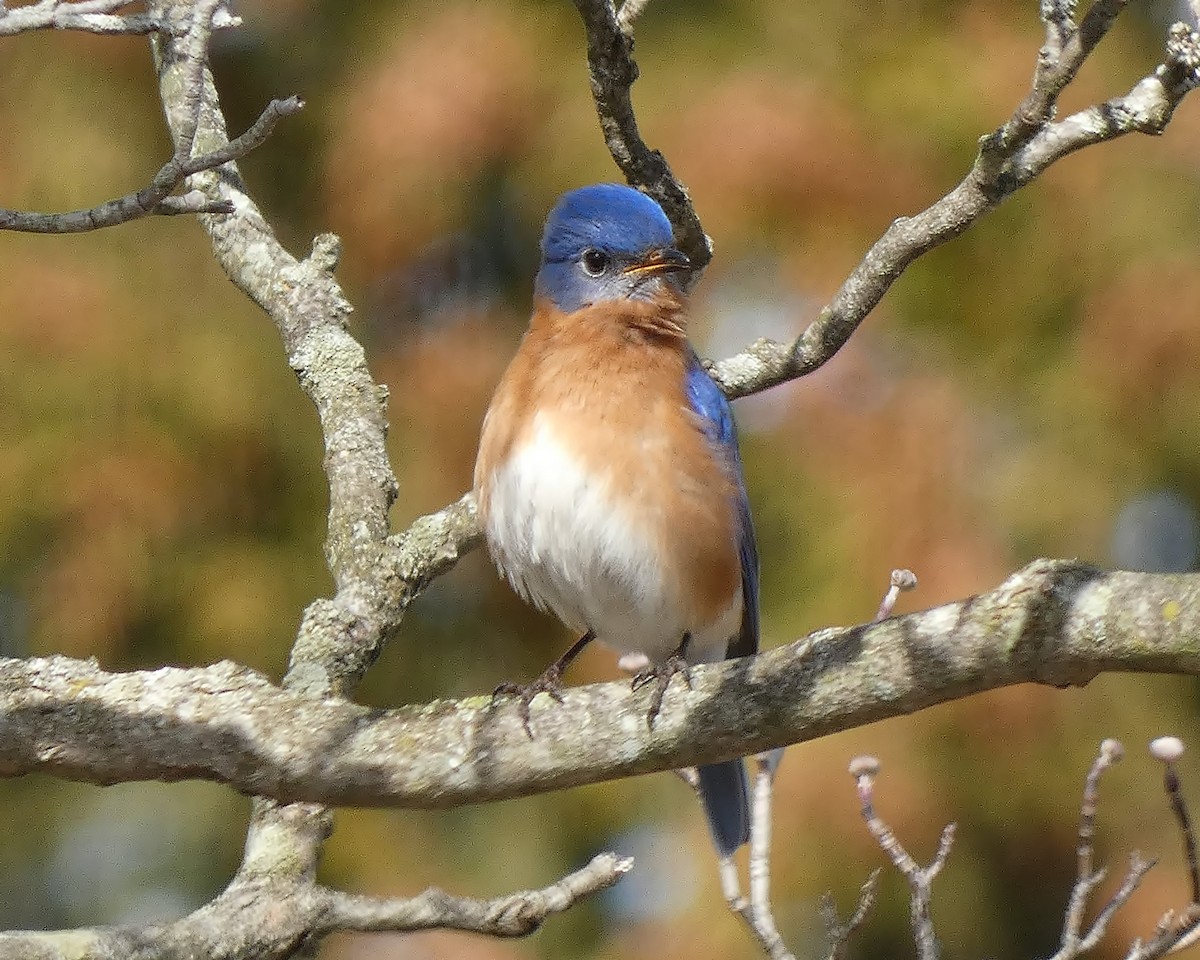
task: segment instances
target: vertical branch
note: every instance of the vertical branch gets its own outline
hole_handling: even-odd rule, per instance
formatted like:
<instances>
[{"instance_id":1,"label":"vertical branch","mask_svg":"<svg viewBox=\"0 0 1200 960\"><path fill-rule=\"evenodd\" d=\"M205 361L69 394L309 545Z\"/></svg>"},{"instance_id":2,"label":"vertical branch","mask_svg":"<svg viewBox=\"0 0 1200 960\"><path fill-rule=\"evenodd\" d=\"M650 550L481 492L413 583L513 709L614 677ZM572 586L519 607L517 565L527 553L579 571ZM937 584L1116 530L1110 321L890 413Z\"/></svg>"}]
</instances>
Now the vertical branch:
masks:
<instances>
[{"instance_id":1,"label":"vertical branch","mask_svg":"<svg viewBox=\"0 0 1200 960\"><path fill-rule=\"evenodd\" d=\"M389 529L388 512L398 489L386 452L385 392L368 374L363 349L345 329L351 308L333 276L341 246L333 235L318 236L307 259L299 261L284 250L248 193L234 163L200 172L189 177L188 186L212 199L232 203L235 215L201 217L217 260L231 280L272 318L279 332L291 366L317 411L325 444L325 465L330 499L326 543L326 557L338 591L332 600L317 600L305 612L284 680L285 687L316 697L347 695L354 689L403 610L392 599L397 585L384 575L381 559ZM175 143L203 151L222 148L229 139L207 60L206 35L194 27L182 36L167 31L151 37L165 117ZM315 804L282 805L258 798L254 804L244 863L229 890L267 875L312 880L320 849L333 824L329 811ZM201 0L194 10L190 0L153 0L148 13L164 23L211 23L217 0Z\"/></svg>"},{"instance_id":2,"label":"vertical branch","mask_svg":"<svg viewBox=\"0 0 1200 960\"><path fill-rule=\"evenodd\" d=\"M704 232L685 187L674 175L661 152L650 149L641 138L629 91L640 74L633 58L632 17L640 7L631 7L629 21L624 30L611 0L574 0L586 30L590 84L605 142L614 160L629 183L642 189L661 205L674 227L676 243L692 262L695 276L711 261L712 242Z\"/></svg>"}]
</instances>

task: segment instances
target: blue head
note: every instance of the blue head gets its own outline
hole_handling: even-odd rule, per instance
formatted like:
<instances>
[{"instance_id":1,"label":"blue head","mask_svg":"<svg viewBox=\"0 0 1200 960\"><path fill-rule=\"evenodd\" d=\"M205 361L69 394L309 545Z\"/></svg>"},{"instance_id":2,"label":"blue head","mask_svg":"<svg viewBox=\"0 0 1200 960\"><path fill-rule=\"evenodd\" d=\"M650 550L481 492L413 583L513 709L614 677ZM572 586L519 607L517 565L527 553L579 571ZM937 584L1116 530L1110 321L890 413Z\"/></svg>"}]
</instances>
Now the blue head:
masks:
<instances>
[{"instance_id":1,"label":"blue head","mask_svg":"<svg viewBox=\"0 0 1200 960\"><path fill-rule=\"evenodd\" d=\"M616 184L597 184L564 193L548 216L542 240L542 260L535 284L535 294L547 298L563 312L572 312L592 303L625 299L652 299L667 284L678 290L676 277L691 267L686 257L673 247L671 224L656 201L634 189Z\"/></svg>"}]
</instances>

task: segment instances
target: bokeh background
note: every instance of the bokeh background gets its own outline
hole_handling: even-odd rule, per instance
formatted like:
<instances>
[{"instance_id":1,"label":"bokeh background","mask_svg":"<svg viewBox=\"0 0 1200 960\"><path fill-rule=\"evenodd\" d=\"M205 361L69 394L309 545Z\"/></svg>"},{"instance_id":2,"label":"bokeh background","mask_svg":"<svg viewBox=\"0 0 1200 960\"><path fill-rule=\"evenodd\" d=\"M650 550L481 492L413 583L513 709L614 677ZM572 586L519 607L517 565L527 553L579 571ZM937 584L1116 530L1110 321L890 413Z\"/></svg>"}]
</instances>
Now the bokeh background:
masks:
<instances>
[{"instance_id":1,"label":"bokeh background","mask_svg":"<svg viewBox=\"0 0 1200 960\"><path fill-rule=\"evenodd\" d=\"M1034 556L1078 557L1135 570L1195 569L1200 491L1200 101L1187 102L1163 138L1131 138L1073 155L969 232L912 267L838 358L812 377L738 403L748 480L762 548L765 644L871 617L893 566L913 567L921 583L900 609L928 606L988 588ZM331 589L321 555L325 502L319 431L268 322L221 274L196 223L174 217L72 238L0 236L0 654L93 657L112 670L235 659L278 677L304 604ZM401 483L396 525L445 504L468 487L481 413L526 320L541 220L560 191L617 174L603 147L588 94L581 27L570 3L530 0L433 3L245 0L245 28L219 37L214 64L231 125L241 130L271 96L300 93L309 107L242 166L252 190L288 244L299 254L319 229L345 238L344 280L375 376L391 388L391 452ZM688 185L718 252L696 296L694 339L705 354L725 356L753 338L797 333L894 217L919 210L951 187L972 162L977 138L1000 123L1026 90L1040 39L1036 2L660 1L639 23L636 99L643 131ZM845 763L863 751L883 759L878 805L916 855L928 859L944 822L958 820L959 842L937 889L934 918L953 955L1024 958L1052 953L1072 876L1079 785L1101 738L1123 738L1131 755L1104 783L1099 849L1117 875L1132 847L1163 860L1113 926L1103 956L1115 956L1188 895L1179 840L1144 743L1167 731L1200 745L1198 686L1190 679L1104 676L1082 691L1017 687L797 747L787 753L776 797L775 895L782 931L800 956L818 943L817 897L831 889L846 911L867 871L884 860L862 829ZM360 891L405 895L431 883L479 896L545 883L611 846L638 855L638 870L615 890L515 943L454 934L332 937L324 960L757 957L755 947L722 907L703 821L683 784L669 774L449 813L342 811L323 865L325 880ZM173 918L219 891L239 861L248 801L212 784L89 787L33 777L0 784L0 926L49 927ZM169 153L144 42L46 33L0 42L0 205L42 211L84 206L142 185ZM560 626L517 603L478 552L427 592L359 695L381 707L478 692L537 673L569 640ZM1125 91L1158 60L1171 5L1136 3L1063 98L1067 110ZM877 910L854 945L859 957L908 956L907 906L899 878L888 871ZM615 676L610 656L593 649L572 675L579 682ZM1188 757L1183 779L1200 804L1200 767Z\"/></svg>"}]
</instances>

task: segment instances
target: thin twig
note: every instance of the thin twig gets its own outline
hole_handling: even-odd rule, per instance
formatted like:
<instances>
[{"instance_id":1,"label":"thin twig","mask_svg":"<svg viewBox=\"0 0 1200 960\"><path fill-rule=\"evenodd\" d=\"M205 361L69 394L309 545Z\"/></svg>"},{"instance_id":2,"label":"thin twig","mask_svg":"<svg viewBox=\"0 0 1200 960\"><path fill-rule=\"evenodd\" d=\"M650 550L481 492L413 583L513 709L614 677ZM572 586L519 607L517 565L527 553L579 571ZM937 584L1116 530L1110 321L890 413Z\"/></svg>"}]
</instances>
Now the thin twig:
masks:
<instances>
[{"instance_id":1,"label":"thin twig","mask_svg":"<svg viewBox=\"0 0 1200 960\"><path fill-rule=\"evenodd\" d=\"M860 756L851 761L848 771L855 780L863 817L872 836L891 861L907 880L910 888L910 917L919 960L937 960L940 950L930 915L931 884L946 863L954 841L955 823L948 824L942 831L935 856L928 866L922 868L905 849L889 826L876 814L873 804L873 784L881 766L875 757Z\"/></svg>"},{"instance_id":2,"label":"thin twig","mask_svg":"<svg viewBox=\"0 0 1200 960\"><path fill-rule=\"evenodd\" d=\"M1100 943L1107 931L1108 925L1115 914L1133 895L1146 875L1158 862L1156 858L1144 859L1139 851L1134 850L1130 855L1128 868L1120 887L1099 911L1088 932L1079 942L1078 952L1082 953L1092 950Z\"/></svg>"},{"instance_id":3,"label":"thin twig","mask_svg":"<svg viewBox=\"0 0 1200 960\"><path fill-rule=\"evenodd\" d=\"M890 578L889 588L879 606L873 622L879 622L891 616L900 593L910 591L916 588L918 584L916 576L910 569L897 569L892 571Z\"/></svg>"},{"instance_id":4,"label":"thin twig","mask_svg":"<svg viewBox=\"0 0 1200 960\"><path fill-rule=\"evenodd\" d=\"M819 909L828 939L828 950L825 960L844 960L850 938L867 918L877 899L878 885L882 872L882 868L875 868L861 886L854 910L849 918L844 922L840 920L832 894L827 892L820 898Z\"/></svg>"},{"instance_id":5,"label":"thin twig","mask_svg":"<svg viewBox=\"0 0 1200 960\"><path fill-rule=\"evenodd\" d=\"M620 29L627 35L631 35L634 22L644 11L649 4L650 0L624 0L617 16L617 22Z\"/></svg>"},{"instance_id":6,"label":"thin twig","mask_svg":"<svg viewBox=\"0 0 1200 960\"><path fill-rule=\"evenodd\" d=\"M611 0L574 0L586 29L590 83L602 132L611 155L629 183L642 189L662 206L675 228L675 242L695 266L694 276L711 261L712 246L700 223L685 187L674 175L662 153L649 148L642 139L632 105L630 90L638 75L638 68L632 57L632 39L622 28Z\"/></svg>"},{"instance_id":7,"label":"thin twig","mask_svg":"<svg viewBox=\"0 0 1200 960\"><path fill-rule=\"evenodd\" d=\"M1105 739L1102 744L1085 780L1077 836L1077 872L1065 915L1060 949L1050 960L1068 960L1094 947L1102 938L1112 915L1128 900L1152 864L1145 864L1137 853L1132 856L1130 868L1121 887L1103 908L1086 934L1082 934L1084 914L1089 899L1107 874L1105 869L1094 870L1094 843L1099 781L1104 772L1121 760L1124 754L1122 745L1117 740Z\"/></svg>"},{"instance_id":8,"label":"thin twig","mask_svg":"<svg viewBox=\"0 0 1200 960\"><path fill-rule=\"evenodd\" d=\"M1184 839L1185 852L1192 889L1192 902L1180 912L1168 911L1161 917L1149 941L1136 940L1127 954L1127 960L1154 960L1183 948L1184 944L1192 942L1200 929L1200 877L1197 870L1196 842L1193 827L1182 792L1176 766L1186 750L1181 738L1164 735L1152 741L1149 746L1151 755L1164 764L1164 787Z\"/></svg>"},{"instance_id":9,"label":"thin twig","mask_svg":"<svg viewBox=\"0 0 1200 960\"><path fill-rule=\"evenodd\" d=\"M751 803L751 833L749 857L749 898L742 896L735 866L731 858L721 859L720 875L723 894L731 910L744 922L771 960L796 960L785 944L776 924L770 899L770 856L773 785L783 751L774 749L754 758L755 769Z\"/></svg>"},{"instance_id":10,"label":"thin twig","mask_svg":"<svg viewBox=\"0 0 1200 960\"><path fill-rule=\"evenodd\" d=\"M297 113L304 105L297 97L284 100L272 100L252 126L242 135L220 148L194 157L184 158L174 157L161 167L147 187L89 209L52 214L25 212L0 209L0 230L49 234L62 234L86 232L129 222L148 215L176 215L184 213L230 214L234 212L234 205L226 200L210 199L195 190L176 198L169 196L187 177L198 172L214 169L248 154L267 139L279 119Z\"/></svg>"},{"instance_id":11,"label":"thin twig","mask_svg":"<svg viewBox=\"0 0 1200 960\"><path fill-rule=\"evenodd\" d=\"M171 24L162 18L152 15L144 10L119 14L115 11L135 5L129 0L40 0L38 2L11 9L0 3L0 38L45 29L78 31L110 36L121 35L143 35L170 30ZM226 8L220 7L212 18L212 26L216 29L227 29L241 24L241 18L230 14Z\"/></svg>"},{"instance_id":12,"label":"thin twig","mask_svg":"<svg viewBox=\"0 0 1200 960\"><path fill-rule=\"evenodd\" d=\"M41 0L36 3L13 9L0 8L0 37L44 29L83 31L105 35L144 35L161 29L160 21L144 12L118 15L113 12L130 5L129 0L87 0L70 4L64 0Z\"/></svg>"},{"instance_id":13,"label":"thin twig","mask_svg":"<svg viewBox=\"0 0 1200 960\"><path fill-rule=\"evenodd\" d=\"M1164 763L1164 788L1183 836L1192 894L1191 904L1200 904L1200 868L1197 863L1197 845L1193 826L1182 791L1177 769L1177 763L1184 753L1184 743L1177 737L1158 737L1149 746L1153 756Z\"/></svg>"},{"instance_id":14,"label":"thin twig","mask_svg":"<svg viewBox=\"0 0 1200 960\"><path fill-rule=\"evenodd\" d=\"M487 900L453 896L435 887L413 898L374 898L327 890L328 901L319 932L342 930L373 931L404 931L438 928L468 931L502 937L522 937L534 932L552 915L564 912L586 897L612 886L633 868L633 858L607 853L597 856L585 867L540 890L522 891Z\"/></svg>"}]
</instances>

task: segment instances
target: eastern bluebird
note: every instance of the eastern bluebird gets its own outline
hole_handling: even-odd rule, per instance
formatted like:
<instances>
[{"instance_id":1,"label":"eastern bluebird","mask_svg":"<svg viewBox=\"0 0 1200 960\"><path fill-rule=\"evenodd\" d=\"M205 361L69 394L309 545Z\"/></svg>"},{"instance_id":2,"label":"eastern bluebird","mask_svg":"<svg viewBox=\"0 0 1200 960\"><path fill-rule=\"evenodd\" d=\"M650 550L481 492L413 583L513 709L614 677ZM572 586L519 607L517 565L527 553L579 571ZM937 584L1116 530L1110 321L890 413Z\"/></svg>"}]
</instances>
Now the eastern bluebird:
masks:
<instances>
[{"instance_id":1,"label":"eastern bluebird","mask_svg":"<svg viewBox=\"0 0 1200 960\"><path fill-rule=\"evenodd\" d=\"M671 224L656 202L630 187L601 183L564 194L546 220L531 325L498 386L483 425L473 482L489 548L497 567L521 596L583 634L539 679L525 686L503 685L496 692L518 692L527 731L530 699L544 690L557 698L562 670L594 638L623 654L622 663L651 664L633 683L657 681L648 719L652 723L672 674L694 664L753 654L759 646L758 559L730 404L702 367L686 336L686 306L681 277L691 269L687 257L673 247ZM748 839L748 788L743 762L736 760L699 768L700 792L718 851L725 858Z\"/></svg>"}]
</instances>

